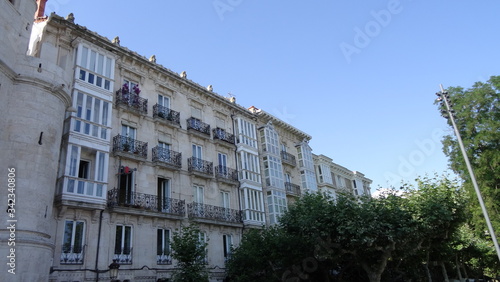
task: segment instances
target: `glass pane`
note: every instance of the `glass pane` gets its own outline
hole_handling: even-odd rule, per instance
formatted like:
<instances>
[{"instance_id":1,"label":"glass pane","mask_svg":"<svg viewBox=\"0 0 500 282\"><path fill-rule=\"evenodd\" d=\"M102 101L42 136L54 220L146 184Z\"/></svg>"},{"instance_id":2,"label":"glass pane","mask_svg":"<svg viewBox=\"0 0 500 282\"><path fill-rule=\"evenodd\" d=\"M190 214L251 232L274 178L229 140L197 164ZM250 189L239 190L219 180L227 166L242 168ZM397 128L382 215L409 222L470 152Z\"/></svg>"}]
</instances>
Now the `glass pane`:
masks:
<instances>
[{"instance_id":1,"label":"glass pane","mask_svg":"<svg viewBox=\"0 0 500 282\"><path fill-rule=\"evenodd\" d=\"M122 242L122 240L123 226L119 225L117 226L116 227L115 245L115 254L121 254Z\"/></svg>"},{"instance_id":2,"label":"glass pane","mask_svg":"<svg viewBox=\"0 0 500 282\"><path fill-rule=\"evenodd\" d=\"M125 226L124 246L124 254L130 254L131 252L131 227L129 226Z\"/></svg>"},{"instance_id":3,"label":"glass pane","mask_svg":"<svg viewBox=\"0 0 500 282\"><path fill-rule=\"evenodd\" d=\"M108 124L108 111L109 105L108 107L108 102L103 102L102 119L101 124L107 126Z\"/></svg>"},{"instance_id":4,"label":"glass pane","mask_svg":"<svg viewBox=\"0 0 500 282\"><path fill-rule=\"evenodd\" d=\"M96 70L96 57L97 53L96 52L91 50L90 60L89 65L89 67L88 67L90 70L95 72Z\"/></svg>"},{"instance_id":5,"label":"glass pane","mask_svg":"<svg viewBox=\"0 0 500 282\"><path fill-rule=\"evenodd\" d=\"M84 47L83 46L82 51L80 63L81 66L85 68L87 68L87 64L88 52L89 51L88 48Z\"/></svg>"},{"instance_id":6,"label":"glass pane","mask_svg":"<svg viewBox=\"0 0 500 282\"><path fill-rule=\"evenodd\" d=\"M99 53L98 58L97 71L95 71L99 74L103 75L104 73L103 68L104 60L104 56L100 54Z\"/></svg>"},{"instance_id":7,"label":"glass pane","mask_svg":"<svg viewBox=\"0 0 500 282\"><path fill-rule=\"evenodd\" d=\"M66 221L65 224L64 236L63 241L63 252L66 253L70 252L71 248L71 242L73 230L73 221Z\"/></svg>"},{"instance_id":8,"label":"glass pane","mask_svg":"<svg viewBox=\"0 0 500 282\"><path fill-rule=\"evenodd\" d=\"M84 80L85 82L86 72L87 71L81 70L80 70L79 77L80 80Z\"/></svg>"},{"instance_id":9,"label":"glass pane","mask_svg":"<svg viewBox=\"0 0 500 282\"><path fill-rule=\"evenodd\" d=\"M102 197L103 189L103 184L97 184L96 187L96 196L98 197Z\"/></svg>"},{"instance_id":10,"label":"glass pane","mask_svg":"<svg viewBox=\"0 0 500 282\"><path fill-rule=\"evenodd\" d=\"M67 192L72 193L74 192L74 184L75 180L71 179L68 179L67 190Z\"/></svg>"},{"instance_id":11,"label":"glass pane","mask_svg":"<svg viewBox=\"0 0 500 282\"><path fill-rule=\"evenodd\" d=\"M76 146L71 146L70 162L69 171L69 175L74 176L76 177L77 175L78 154L78 147Z\"/></svg>"},{"instance_id":12,"label":"glass pane","mask_svg":"<svg viewBox=\"0 0 500 282\"><path fill-rule=\"evenodd\" d=\"M111 67L112 62L111 58L106 57L106 69L104 74L106 77L111 78L111 73L112 65ZM107 89L109 89L108 87Z\"/></svg>"},{"instance_id":13,"label":"glass pane","mask_svg":"<svg viewBox=\"0 0 500 282\"><path fill-rule=\"evenodd\" d=\"M157 255L162 255L163 253L163 230L161 229L157 229Z\"/></svg>"},{"instance_id":14,"label":"glass pane","mask_svg":"<svg viewBox=\"0 0 500 282\"><path fill-rule=\"evenodd\" d=\"M81 253L82 251L83 244L84 224L83 222L77 222L76 224L74 238L74 247L73 252L76 253Z\"/></svg>"},{"instance_id":15,"label":"glass pane","mask_svg":"<svg viewBox=\"0 0 500 282\"><path fill-rule=\"evenodd\" d=\"M77 189L77 193L80 194L84 194L85 182L83 181L77 181L78 184L76 185L78 186Z\"/></svg>"}]
</instances>

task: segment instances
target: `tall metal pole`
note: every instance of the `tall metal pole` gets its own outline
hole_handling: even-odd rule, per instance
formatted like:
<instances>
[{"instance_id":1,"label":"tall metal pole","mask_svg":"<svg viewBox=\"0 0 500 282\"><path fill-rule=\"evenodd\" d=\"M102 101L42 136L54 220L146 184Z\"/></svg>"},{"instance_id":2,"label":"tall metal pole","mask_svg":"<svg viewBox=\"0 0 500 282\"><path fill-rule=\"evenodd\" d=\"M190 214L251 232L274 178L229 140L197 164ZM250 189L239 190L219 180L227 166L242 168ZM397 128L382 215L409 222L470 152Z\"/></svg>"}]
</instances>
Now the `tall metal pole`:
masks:
<instances>
[{"instance_id":1,"label":"tall metal pole","mask_svg":"<svg viewBox=\"0 0 500 282\"><path fill-rule=\"evenodd\" d=\"M436 94L441 97L446 107L450 120L452 124L462 153L468 170L479 202L485 219L488 227L489 232L494 244L498 258L500 259L500 250L496 236L493 228L486 208L479 188L472 168L464 146L458 129L455 122L454 117L454 110L452 110L448 100L448 92L444 91L442 84L440 86L441 92Z\"/></svg>"}]
</instances>

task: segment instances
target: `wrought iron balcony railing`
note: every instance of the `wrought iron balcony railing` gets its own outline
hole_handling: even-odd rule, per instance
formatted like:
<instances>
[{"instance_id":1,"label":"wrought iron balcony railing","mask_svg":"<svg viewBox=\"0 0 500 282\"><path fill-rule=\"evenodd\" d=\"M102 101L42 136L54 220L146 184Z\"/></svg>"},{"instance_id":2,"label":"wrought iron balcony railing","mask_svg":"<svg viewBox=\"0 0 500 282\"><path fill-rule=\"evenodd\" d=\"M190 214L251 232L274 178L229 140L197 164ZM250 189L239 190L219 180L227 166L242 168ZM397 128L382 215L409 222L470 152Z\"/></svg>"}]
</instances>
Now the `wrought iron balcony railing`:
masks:
<instances>
[{"instance_id":1,"label":"wrought iron balcony railing","mask_svg":"<svg viewBox=\"0 0 500 282\"><path fill-rule=\"evenodd\" d=\"M113 258L118 264L132 264L132 260L133 248L131 247L120 247L116 248L115 246L115 252Z\"/></svg>"},{"instance_id":2,"label":"wrought iron balcony railing","mask_svg":"<svg viewBox=\"0 0 500 282\"><path fill-rule=\"evenodd\" d=\"M172 214L182 216L184 216L185 212L185 201L177 199L169 198L160 198L156 195L146 194L134 192L127 192L114 188L108 192L108 207L114 207L119 206L152 211L156 212Z\"/></svg>"},{"instance_id":3,"label":"wrought iron balcony railing","mask_svg":"<svg viewBox=\"0 0 500 282\"><path fill-rule=\"evenodd\" d=\"M170 255L168 254L160 254L162 255L157 255L157 264L160 265L171 265L172 263L172 259Z\"/></svg>"},{"instance_id":4,"label":"wrought iron balcony railing","mask_svg":"<svg viewBox=\"0 0 500 282\"><path fill-rule=\"evenodd\" d=\"M235 139L234 135L221 128L217 127L218 128L213 129L213 137L214 139L218 139L229 143L231 144L235 144Z\"/></svg>"},{"instance_id":5,"label":"wrought iron balcony railing","mask_svg":"<svg viewBox=\"0 0 500 282\"><path fill-rule=\"evenodd\" d=\"M234 169L229 168L220 165L215 167L215 174L216 178L223 179L225 179L233 181L238 181L238 171Z\"/></svg>"},{"instance_id":6,"label":"wrought iron balcony railing","mask_svg":"<svg viewBox=\"0 0 500 282\"><path fill-rule=\"evenodd\" d=\"M84 254L84 246L80 245L73 245L63 244L60 259L60 263L63 264L83 264Z\"/></svg>"},{"instance_id":7,"label":"wrought iron balcony railing","mask_svg":"<svg viewBox=\"0 0 500 282\"><path fill-rule=\"evenodd\" d=\"M289 194L299 196L301 195L300 188L300 186L296 184L294 184L290 182L285 182L285 189L287 194Z\"/></svg>"},{"instance_id":8,"label":"wrought iron balcony railing","mask_svg":"<svg viewBox=\"0 0 500 282\"><path fill-rule=\"evenodd\" d=\"M177 151L169 150L158 146L153 148L152 149L152 161L155 162L159 162L174 166L175 167L181 168L182 164L182 154L179 152L175 152Z\"/></svg>"},{"instance_id":9,"label":"wrought iron balcony railing","mask_svg":"<svg viewBox=\"0 0 500 282\"><path fill-rule=\"evenodd\" d=\"M296 160L295 156L285 151L281 151L281 157L282 161L289 164L293 166L296 166Z\"/></svg>"},{"instance_id":10,"label":"wrought iron balcony railing","mask_svg":"<svg viewBox=\"0 0 500 282\"><path fill-rule=\"evenodd\" d=\"M193 218L198 218L235 223L242 223L242 218L241 213L239 210L210 205L193 202L188 204L187 203L188 217Z\"/></svg>"},{"instance_id":11,"label":"wrought iron balcony railing","mask_svg":"<svg viewBox=\"0 0 500 282\"><path fill-rule=\"evenodd\" d=\"M143 158L147 158L147 147L148 143L146 142L139 141L126 136L118 135L113 138L113 151L116 152L125 152L136 155Z\"/></svg>"},{"instance_id":12,"label":"wrought iron balcony railing","mask_svg":"<svg viewBox=\"0 0 500 282\"><path fill-rule=\"evenodd\" d=\"M153 107L153 117L157 117L163 119L164 119L176 125L180 126L180 113L176 111L172 110L167 107L157 104L156 103Z\"/></svg>"},{"instance_id":13,"label":"wrought iron balcony railing","mask_svg":"<svg viewBox=\"0 0 500 282\"><path fill-rule=\"evenodd\" d=\"M209 136L210 136L210 125L203 122L196 118L192 117L188 119L187 120L187 129L192 129L196 131L200 132Z\"/></svg>"},{"instance_id":14,"label":"wrought iron balcony railing","mask_svg":"<svg viewBox=\"0 0 500 282\"><path fill-rule=\"evenodd\" d=\"M123 105L130 109L145 115L147 114L147 104L148 100L132 92L127 92L121 89L116 92L116 104L119 105Z\"/></svg>"},{"instance_id":15,"label":"wrought iron balcony railing","mask_svg":"<svg viewBox=\"0 0 500 282\"><path fill-rule=\"evenodd\" d=\"M195 157L192 157L188 159L188 171L191 172L198 172L203 173L209 175L213 175L213 162L206 161Z\"/></svg>"}]
</instances>

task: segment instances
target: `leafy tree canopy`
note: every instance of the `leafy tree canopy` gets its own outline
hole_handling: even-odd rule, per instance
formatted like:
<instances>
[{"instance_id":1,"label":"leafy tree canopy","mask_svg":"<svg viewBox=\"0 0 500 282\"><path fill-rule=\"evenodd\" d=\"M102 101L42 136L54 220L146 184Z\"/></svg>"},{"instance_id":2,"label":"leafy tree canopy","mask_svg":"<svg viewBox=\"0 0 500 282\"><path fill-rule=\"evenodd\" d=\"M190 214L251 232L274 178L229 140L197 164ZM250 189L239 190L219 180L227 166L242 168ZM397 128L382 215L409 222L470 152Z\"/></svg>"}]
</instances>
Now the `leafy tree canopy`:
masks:
<instances>
[{"instance_id":1,"label":"leafy tree canopy","mask_svg":"<svg viewBox=\"0 0 500 282\"><path fill-rule=\"evenodd\" d=\"M494 229L500 232L500 76L493 76L486 82L476 82L471 88L465 89L461 87L451 87L447 88L455 113L455 120L472 166ZM453 133L443 138L443 149L448 158L451 169L459 175L464 181L464 186L470 193L471 211L473 215L473 224L480 235L487 229L484 218L471 182L468 171L457 141Z\"/></svg>"}]
</instances>

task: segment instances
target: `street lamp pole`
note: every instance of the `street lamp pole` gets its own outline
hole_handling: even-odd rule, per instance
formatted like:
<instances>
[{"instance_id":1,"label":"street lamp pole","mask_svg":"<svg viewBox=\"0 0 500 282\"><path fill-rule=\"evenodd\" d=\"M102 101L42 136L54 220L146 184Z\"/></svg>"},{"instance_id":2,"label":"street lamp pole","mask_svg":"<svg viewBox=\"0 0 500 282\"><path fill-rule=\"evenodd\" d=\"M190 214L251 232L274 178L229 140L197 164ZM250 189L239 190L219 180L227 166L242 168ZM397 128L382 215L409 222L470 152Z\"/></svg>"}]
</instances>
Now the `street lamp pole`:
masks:
<instances>
[{"instance_id":1,"label":"street lamp pole","mask_svg":"<svg viewBox=\"0 0 500 282\"><path fill-rule=\"evenodd\" d=\"M479 188L471 165L464 146L458 129L455 122L454 117L455 112L451 107L448 92L444 90L442 84L440 86L441 92L435 93L439 97L438 100L444 102L449 118L453 126L454 130L456 136L462 153L468 170L479 202L485 219L488 227L489 232L493 241L496 251L497 255L500 261L500 250L496 236L493 228L486 208Z\"/></svg>"}]
</instances>

